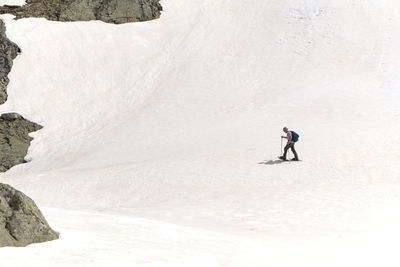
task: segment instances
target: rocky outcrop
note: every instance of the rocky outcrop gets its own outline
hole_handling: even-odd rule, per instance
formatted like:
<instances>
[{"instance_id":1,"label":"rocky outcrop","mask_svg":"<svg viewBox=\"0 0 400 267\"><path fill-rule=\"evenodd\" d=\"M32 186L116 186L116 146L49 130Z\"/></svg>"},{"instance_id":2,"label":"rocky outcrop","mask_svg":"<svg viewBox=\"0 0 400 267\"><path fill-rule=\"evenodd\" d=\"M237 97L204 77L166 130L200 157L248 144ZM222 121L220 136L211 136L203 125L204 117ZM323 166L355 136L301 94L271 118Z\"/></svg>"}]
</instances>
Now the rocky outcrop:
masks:
<instances>
[{"instance_id":1,"label":"rocky outcrop","mask_svg":"<svg viewBox=\"0 0 400 267\"><path fill-rule=\"evenodd\" d=\"M43 242L53 240L58 238L58 234L51 229L40 211L32 200L22 193L7 185L0 184L0 247L9 246L25 246L34 243ZM25 119L17 113L8 113L0 116L0 172L3 172L18 164L23 163L32 139L28 134L42 128L43 127ZM0 19L0 104L3 104L7 99L8 74L11 71L13 59L21 52L18 46L9 40L6 36L6 31L4 23Z\"/></svg>"},{"instance_id":2,"label":"rocky outcrop","mask_svg":"<svg viewBox=\"0 0 400 267\"><path fill-rule=\"evenodd\" d=\"M6 103L7 97L7 87L9 82L8 75L11 70L13 61L16 57L19 52L20 52L20 48L14 43L9 40L6 36L5 31L6 31L5 27L4 22L0 20L0 104Z\"/></svg>"},{"instance_id":3,"label":"rocky outcrop","mask_svg":"<svg viewBox=\"0 0 400 267\"><path fill-rule=\"evenodd\" d=\"M34 243L44 242L57 239L59 234L52 230L36 205L29 197L9 186L4 184L0 184L0 247L9 246L25 246Z\"/></svg>"},{"instance_id":4,"label":"rocky outcrop","mask_svg":"<svg viewBox=\"0 0 400 267\"><path fill-rule=\"evenodd\" d=\"M8 114L4 114L0 116L0 172L3 172L18 164L25 162L24 158L26 155L32 138L28 134L43 128L39 125L26 120L21 116L15 113L10 113ZM0 19L0 104L3 104L7 99L7 87L9 82L8 75L11 70L13 61L21 51L19 47L8 39L6 35L6 28L4 22Z\"/></svg>"},{"instance_id":5,"label":"rocky outcrop","mask_svg":"<svg viewBox=\"0 0 400 267\"><path fill-rule=\"evenodd\" d=\"M24 119L23 117L15 113L8 113L0 116L0 172L3 172L18 164L25 163L24 157L26 156L32 137L30 137L28 133L36 131L42 128L42 126Z\"/></svg>"},{"instance_id":6,"label":"rocky outcrop","mask_svg":"<svg viewBox=\"0 0 400 267\"><path fill-rule=\"evenodd\" d=\"M145 21L159 18L162 8L158 0L27 0L25 5L21 6L11 6L7 5L0 7L0 14L6 13L15 15L17 19L31 17L42 17L56 21L79 21L100 20L105 22L118 24L130 22Z\"/></svg>"}]
</instances>

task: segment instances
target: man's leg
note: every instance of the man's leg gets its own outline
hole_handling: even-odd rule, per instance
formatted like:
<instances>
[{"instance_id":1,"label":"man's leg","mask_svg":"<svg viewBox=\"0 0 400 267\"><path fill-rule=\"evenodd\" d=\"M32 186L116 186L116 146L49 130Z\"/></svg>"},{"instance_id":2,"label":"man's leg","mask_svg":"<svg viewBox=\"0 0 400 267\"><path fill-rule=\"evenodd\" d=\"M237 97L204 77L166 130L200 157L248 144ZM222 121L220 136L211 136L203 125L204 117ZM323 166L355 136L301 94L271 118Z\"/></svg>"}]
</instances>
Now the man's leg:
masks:
<instances>
[{"instance_id":1,"label":"man's leg","mask_svg":"<svg viewBox=\"0 0 400 267\"><path fill-rule=\"evenodd\" d=\"M294 159L297 160L298 160L298 156L294 146L294 144L293 142L290 146L291 150L292 151L294 155Z\"/></svg>"},{"instance_id":2,"label":"man's leg","mask_svg":"<svg viewBox=\"0 0 400 267\"><path fill-rule=\"evenodd\" d=\"M287 152L290 147L289 143L288 145L286 145L284 149L284 153L282 157L284 159L286 159Z\"/></svg>"}]
</instances>

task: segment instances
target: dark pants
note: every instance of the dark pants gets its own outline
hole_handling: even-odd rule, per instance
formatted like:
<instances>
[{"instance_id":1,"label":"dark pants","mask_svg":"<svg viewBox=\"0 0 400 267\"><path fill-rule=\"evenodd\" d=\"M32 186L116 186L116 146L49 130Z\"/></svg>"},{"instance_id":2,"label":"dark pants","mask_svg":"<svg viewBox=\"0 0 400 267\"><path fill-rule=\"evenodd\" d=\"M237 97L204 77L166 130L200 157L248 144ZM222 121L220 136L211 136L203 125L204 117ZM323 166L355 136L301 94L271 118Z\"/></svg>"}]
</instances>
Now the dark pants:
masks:
<instances>
[{"instance_id":1,"label":"dark pants","mask_svg":"<svg viewBox=\"0 0 400 267\"><path fill-rule=\"evenodd\" d=\"M294 146L295 143L289 143L291 144L287 144L284 149L284 152L283 157L286 158L287 152L290 147L292 152L293 152L294 156L294 158L298 160L298 156Z\"/></svg>"}]
</instances>

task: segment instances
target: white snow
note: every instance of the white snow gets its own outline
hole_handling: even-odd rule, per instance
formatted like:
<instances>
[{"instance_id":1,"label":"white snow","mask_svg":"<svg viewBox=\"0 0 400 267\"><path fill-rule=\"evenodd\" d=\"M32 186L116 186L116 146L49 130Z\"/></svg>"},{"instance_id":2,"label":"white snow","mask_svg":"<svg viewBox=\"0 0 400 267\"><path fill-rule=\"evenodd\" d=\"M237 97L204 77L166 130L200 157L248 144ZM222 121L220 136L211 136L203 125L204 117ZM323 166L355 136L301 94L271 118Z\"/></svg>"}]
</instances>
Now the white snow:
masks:
<instances>
[{"instance_id":1,"label":"white snow","mask_svg":"<svg viewBox=\"0 0 400 267\"><path fill-rule=\"evenodd\" d=\"M12 20L12 16L4 15L8 36L21 47L22 53L15 61L10 77L9 100L0 107L0 112L15 111L45 127L34 135L28 156L29 163L17 166L1 176L0 181L11 184L34 199L43 210L50 224L62 234L60 240L21 248L0 248L1 263L16 266L209 266L341 266L399 266L396 248L399 235L400 177L399 161L400 97L398 74L400 70L399 2L391 0L374 1L370 0L278 0L260 1L190 0L164 0L162 18L151 22L114 25L98 22L61 23L38 19ZM297 149L302 162L277 163L276 158L280 153L280 136L285 125L301 134Z\"/></svg>"},{"instance_id":2,"label":"white snow","mask_svg":"<svg viewBox=\"0 0 400 267\"><path fill-rule=\"evenodd\" d=\"M24 0L0 0L0 5L15 5L20 6L24 5L26 1Z\"/></svg>"}]
</instances>

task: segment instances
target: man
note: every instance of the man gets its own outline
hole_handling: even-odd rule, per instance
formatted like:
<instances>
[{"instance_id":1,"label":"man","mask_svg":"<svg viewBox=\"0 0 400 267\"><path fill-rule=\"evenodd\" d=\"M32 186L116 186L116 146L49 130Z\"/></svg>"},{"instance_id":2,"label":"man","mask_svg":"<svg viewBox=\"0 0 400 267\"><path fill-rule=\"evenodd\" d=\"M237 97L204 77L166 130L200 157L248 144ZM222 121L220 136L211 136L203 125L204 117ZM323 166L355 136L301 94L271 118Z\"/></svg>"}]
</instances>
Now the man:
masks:
<instances>
[{"instance_id":1,"label":"man","mask_svg":"<svg viewBox=\"0 0 400 267\"><path fill-rule=\"evenodd\" d=\"M286 157L288 149L290 148L294 155L293 161L299 161L298 156L294 146L295 142L299 141L298 140L299 135L295 132L293 131L289 131L287 127L284 127L283 130L287 135L288 136L281 136L281 138L284 138L288 140L286 145L284 149L284 153L283 156L279 157L282 160L287 161Z\"/></svg>"}]
</instances>

